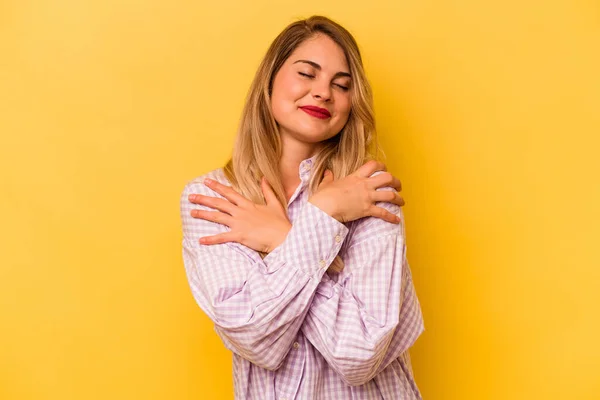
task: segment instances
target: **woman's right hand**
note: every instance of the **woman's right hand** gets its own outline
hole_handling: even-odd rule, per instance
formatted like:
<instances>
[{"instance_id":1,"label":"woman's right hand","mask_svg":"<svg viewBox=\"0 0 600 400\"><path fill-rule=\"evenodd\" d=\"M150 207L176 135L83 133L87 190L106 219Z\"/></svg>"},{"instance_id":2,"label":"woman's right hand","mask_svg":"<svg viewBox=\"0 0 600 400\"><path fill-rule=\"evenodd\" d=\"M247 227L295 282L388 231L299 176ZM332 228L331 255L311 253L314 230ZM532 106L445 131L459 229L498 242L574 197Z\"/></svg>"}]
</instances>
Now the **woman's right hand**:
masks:
<instances>
[{"instance_id":1,"label":"woman's right hand","mask_svg":"<svg viewBox=\"0 0 600 400\"><path fill-rule=\"evenodd\" d=\"M369 216L380 218L392 223L399 223L401 218L383 208L375 205L376 202L389 202L400 206L404 206L404 201L397 192L401 190L401 182L387 171L376 176L370 176L377 171L386 171L386 167L383 163L371 160L366 163L353 173L341 179L334 180L332 173L328 170L315 193L307 200L340 222L347 222ZM390 187L396 190L375 190L381 187Z\"/></svg>"}]
</instances>

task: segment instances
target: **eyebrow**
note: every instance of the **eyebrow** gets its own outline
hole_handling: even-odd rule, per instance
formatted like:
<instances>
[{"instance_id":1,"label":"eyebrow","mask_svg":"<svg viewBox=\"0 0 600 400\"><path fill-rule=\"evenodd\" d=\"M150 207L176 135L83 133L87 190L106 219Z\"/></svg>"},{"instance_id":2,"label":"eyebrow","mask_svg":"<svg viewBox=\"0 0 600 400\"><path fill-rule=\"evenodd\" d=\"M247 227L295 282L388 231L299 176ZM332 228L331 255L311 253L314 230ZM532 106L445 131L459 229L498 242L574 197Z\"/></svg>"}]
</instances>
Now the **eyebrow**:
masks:
<instances>
[{"instance_id":1,"label":"eyebrow","mask_svg":"<svg viewBox=\"0 0 600 400\"><path fill-rule=\"evenodd\" d=\"M300 59L300 60L295 61L294 64L299 63L299 62L308 64L320 71L322 68L320 65L313 61ZM347 77L351 78L351 74L347 72L338 72L334 75L333 79L340 77Z\"/></svg>"}]
</instances>

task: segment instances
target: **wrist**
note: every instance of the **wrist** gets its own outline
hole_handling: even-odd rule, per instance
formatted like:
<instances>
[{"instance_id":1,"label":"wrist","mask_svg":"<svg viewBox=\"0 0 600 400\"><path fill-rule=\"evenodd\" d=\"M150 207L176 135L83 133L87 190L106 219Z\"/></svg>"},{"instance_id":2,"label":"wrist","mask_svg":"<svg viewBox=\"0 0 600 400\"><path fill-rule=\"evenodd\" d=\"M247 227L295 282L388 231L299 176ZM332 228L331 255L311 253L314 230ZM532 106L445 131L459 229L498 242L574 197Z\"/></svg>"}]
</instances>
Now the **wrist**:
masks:
<instances>
[{"instance_id":1,"label":"wrist","mask_svg":"<svg viewBox=\"0 0 600 400\"><path fill-rule=\"evenodd\" d=\"M288 223L284 225L282 225L281 229L278 230L278 233L276 238L265 252L270 253L284 242L292 227L292 223Z\"/></svg>"},{"instance_id":2,"label":"wrist","mask_svg":"<svg viewBox=\"0 0 600 400\"><path fill-rule=\"evenodd\" d=\"M323 211L329 215L336 220L341 221L338 212L338 208L335 203L328 199L320 197L316 195L308 199L308 203L309 202Z\"/></svg>"}]
</instances>

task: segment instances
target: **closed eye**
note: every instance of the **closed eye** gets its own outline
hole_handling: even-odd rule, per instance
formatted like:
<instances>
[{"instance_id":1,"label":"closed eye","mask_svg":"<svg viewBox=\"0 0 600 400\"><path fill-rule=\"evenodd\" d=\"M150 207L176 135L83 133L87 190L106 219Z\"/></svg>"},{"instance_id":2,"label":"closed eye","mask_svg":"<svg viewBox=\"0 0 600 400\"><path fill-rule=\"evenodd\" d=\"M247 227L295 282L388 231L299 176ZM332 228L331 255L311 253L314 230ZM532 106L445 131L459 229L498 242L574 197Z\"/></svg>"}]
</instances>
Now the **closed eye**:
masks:
<instances>
[{"instance_id":1,"label":"closed eye","mask_svg":"<svg viewBox=\"0 0 600 400\"><path fill-rule=\"evenodd\" d=\"M348 87L340 84L334 84L334 86L336 86L342 90L344 91L348 91L349 89ZM298 72L298 74L302 76L307 78L311 78L311 79L315 77L314 75L307 74L302 72Z\"/></svg>"}]
</instances>

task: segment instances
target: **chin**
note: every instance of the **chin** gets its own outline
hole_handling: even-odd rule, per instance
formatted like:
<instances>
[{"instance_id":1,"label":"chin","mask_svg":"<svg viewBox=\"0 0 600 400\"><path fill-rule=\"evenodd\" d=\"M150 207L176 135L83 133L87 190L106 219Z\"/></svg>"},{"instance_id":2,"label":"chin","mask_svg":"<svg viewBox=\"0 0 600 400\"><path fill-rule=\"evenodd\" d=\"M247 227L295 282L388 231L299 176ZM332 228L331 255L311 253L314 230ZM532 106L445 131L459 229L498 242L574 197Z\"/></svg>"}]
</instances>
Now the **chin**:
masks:
<instances>
[{"instance_id":1,"label":"chin","mask_svg":"<svg viewBox=\"0 0 600 400\"><path fill-rule=\"evenodd\" d=\"M299 129L294 131L293 135L297 140L308 143L316 143L324 141L336 135L329 130L318 129L307 127L303 127L303 129Z\"/></svg>"},{"instance_id":2,"label":"chin","mask_svg":"<svg viewBox=\"0 0 600 400\"><path fill-rule=\"evenodd\" d=\"M296 140L302 142L312 144L322 142L335 136L340 132L335 132L330 125L322 122L314 123L306 123L306 121L299 121L289 121L289 123L282 125L278 123L279 127L285 131Z\"/></svg>"},{"instance_id":3,"label":"chin","mask_svg":"<svg viewBox=\"0 0 600 400\"><path fill-rule=\"evenodd\" d=\"M297 140L306 143L310 143L312 144L319 143L328 139L329 135L320 135L312 133L313 134L296 134L294 135Z\"/></svg>"}]
</instances>

